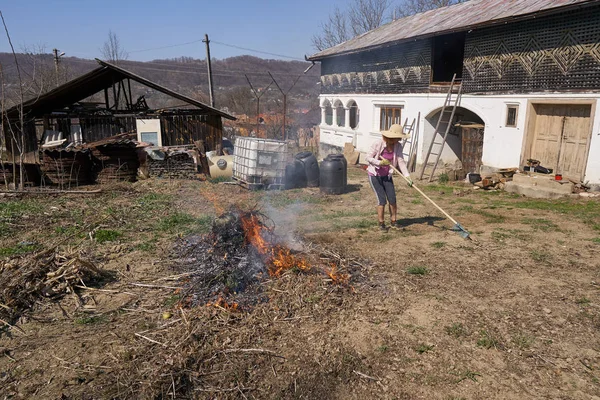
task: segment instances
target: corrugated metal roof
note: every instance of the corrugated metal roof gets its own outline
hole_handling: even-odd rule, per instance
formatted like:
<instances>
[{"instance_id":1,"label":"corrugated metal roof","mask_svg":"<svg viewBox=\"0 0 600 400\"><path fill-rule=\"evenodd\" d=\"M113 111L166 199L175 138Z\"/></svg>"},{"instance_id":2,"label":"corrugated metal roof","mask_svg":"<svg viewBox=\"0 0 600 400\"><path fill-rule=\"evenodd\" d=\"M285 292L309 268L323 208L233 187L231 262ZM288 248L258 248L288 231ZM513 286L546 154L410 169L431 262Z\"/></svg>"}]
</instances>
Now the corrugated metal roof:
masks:
<instances>
[{"instance_id":1,"label":"corrugated metal roof","mask_svg":"<svg viewBox=\"0 0 600 400\"><path fill-rule=\"evenodd\" d=\"M24 113L31 117L36 117L71 105L105 89L122 80L128 78L141 84L197 107L209 114L216 114L234 121L235 117L189 97L178 93L113 64L96 59L100 67L68 82L38 97L25 102L23 106ZM15 115L18 111L18 105L6 111L8 115Z\"/></svg>"},{"instance_id":2,"label":"corrugated metal roof","mask_svg":"<svg viewBox=\"0 0 600 400\"><path fill-rule=\"evenodd\" d=\"M569 8L595 4L599 4L600 0L471 0L466 2L425 12L402 18L365 33L345 42L310 56L308 60L315 61L332 56L351 53L397 42L483 27L511 21L533 18L540 14L553 13Z\"/></svg>"}]
</instances>

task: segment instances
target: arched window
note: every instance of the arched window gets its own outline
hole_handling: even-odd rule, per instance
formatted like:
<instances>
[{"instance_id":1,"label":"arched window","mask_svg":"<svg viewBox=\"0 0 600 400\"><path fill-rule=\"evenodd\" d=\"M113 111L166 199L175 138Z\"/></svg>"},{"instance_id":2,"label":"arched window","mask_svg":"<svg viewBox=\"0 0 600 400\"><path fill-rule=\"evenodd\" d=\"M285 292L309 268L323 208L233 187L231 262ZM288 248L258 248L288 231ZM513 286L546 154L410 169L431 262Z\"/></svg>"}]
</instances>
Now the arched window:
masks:
<instances>
[{"instance_id":1,"label":"arched window","mask_svg":"<svg viewBox=\"0 0 600 400\"><path fill-rule=\"evenodd\" d=\"M336 125L339 127L344 127L345 125L345 110L343 105L341 101L338 100L335 104L336 112Z\"/></svg>"},{"instance_id":2,"label":"arched window","mask_svg":"<svg viewBox=\"0 0 600 400\"><path fill-rule=\"evenodd\" d=\"M324 123L327 125L332 125L333 123L333 110L331 104L328 100L326 100L323 105L324 113Z\"/></svg>"},{"instance_id":3,"label":"arched window","mask_svg":"<svg viewBox=\"0 0 600 400\"><path fill-rule=\"evenodd\" d=\"M357 104L355 101L351 100L348 105L349 111L350 109L349 116L349 125L351 129L355 129L358 127L359 121L359 109Z\"/></svg>"}]
</instances>

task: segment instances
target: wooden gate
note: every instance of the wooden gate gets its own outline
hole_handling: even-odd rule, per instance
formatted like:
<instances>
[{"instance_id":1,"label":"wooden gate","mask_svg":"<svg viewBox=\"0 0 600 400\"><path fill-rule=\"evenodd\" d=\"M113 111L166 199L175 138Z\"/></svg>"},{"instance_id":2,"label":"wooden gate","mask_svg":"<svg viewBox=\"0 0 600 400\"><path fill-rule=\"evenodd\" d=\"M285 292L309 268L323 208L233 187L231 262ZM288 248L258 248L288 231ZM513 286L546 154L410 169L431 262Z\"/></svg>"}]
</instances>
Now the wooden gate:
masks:
<instances>
[{"instance_id":1,"label":"wooden gate","mask_svg":"<svg viewBox=\"0 0 600 400\"><path fill-rule=\"evenodd\" d=\"M461 126L462 146L462 161L463 171L466 173L478 173L482 164L483 136L484 138L484 125L478 124L472 124L470 125L465 125Z\"/></svg>"},{"instance_id":2,"label":"wooden gate","mask_svg":"<svg viewBox=\"0 0 600 400\"><path fill-rule=\"evenodd\" d=\"M569 178L580 180L584 178L591 133L591 104L534 104L531 117L528 141L530 150L529 155L525 154L526 158L532 158L540 161L542 166L553 169L555 173L560 173Z\"/></svg>"}]
</instances>

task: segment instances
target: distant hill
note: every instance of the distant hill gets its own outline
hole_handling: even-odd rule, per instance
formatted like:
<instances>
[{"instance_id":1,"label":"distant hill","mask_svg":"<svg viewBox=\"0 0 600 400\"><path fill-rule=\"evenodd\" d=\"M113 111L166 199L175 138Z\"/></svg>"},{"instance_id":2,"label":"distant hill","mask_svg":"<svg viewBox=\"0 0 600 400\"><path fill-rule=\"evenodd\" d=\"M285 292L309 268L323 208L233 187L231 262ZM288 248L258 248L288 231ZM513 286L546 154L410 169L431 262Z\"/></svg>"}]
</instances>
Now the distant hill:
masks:
<instances>
[{"instance_id":1,"label":"distant hill","mask_svg":"<svg viewBox=\"0 0 600 400\"><path fill-rule=\"evenodd\" d=\"M216 107L235 114L256 115L256 101L245 76L245 73L256 90L260 91L270 85L269 90L260 98L260 113L281 112L281 94L267 73L271 72L279 84L282 90L287 91L296 79L300 77L288 96L289 112L314 109L318 104L320 65L316 65L306 74L302 73L310 64L305 62L272 60L245 55L231 58L212 60L213 77ZM171 89L199 100L208 103L208 85L206 61L187 57L181 57L174 59L159 59L148 62L130 61L121 61L119 65L128 70ZM55 87L57 77L52 54L33 55L27 54L18 54L18 61L21 68L22 80L27 83L28 91L24 97L32 97L48 91ZM71 57L62 57L59 66L59 79L62 83L88 72L99 66L94 60ZM13 55L9 53L0 53L0 62L6 84L6 96L9 102L18 101L18 78ZM152 90L143 90L150 107L174 106L168 100ZM133 88L135 92L143 88Z\"/></svg>"}]
</instances>

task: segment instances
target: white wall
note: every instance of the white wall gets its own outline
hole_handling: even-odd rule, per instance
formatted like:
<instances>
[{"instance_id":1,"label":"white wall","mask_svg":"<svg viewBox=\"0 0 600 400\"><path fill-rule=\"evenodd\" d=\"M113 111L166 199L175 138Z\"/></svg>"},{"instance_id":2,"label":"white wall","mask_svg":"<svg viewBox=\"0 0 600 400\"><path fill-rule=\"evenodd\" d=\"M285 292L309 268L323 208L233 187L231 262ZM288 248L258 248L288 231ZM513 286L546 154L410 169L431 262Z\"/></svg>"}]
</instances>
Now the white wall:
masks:
<instances>
[{"instance_id":1,"label":"white wall","mask_svg":"<svg viewBox=\"0 0 600 400\"><path fill-rule=\"evenodd\" d=\"M483 120L485 125L482 164L494 168L519 167L527 119L528 102L537 100L600 99L599 94L551 94L543 93L526 95L463 95L460 106L469 110L476 114ZM379 130L379 105L403 106L402 122L407 118L410 122L420 114L419 133L418 163L422 162L423 154L430 142L423 139L427 124L426 117L443 106L446 94L426 94L384 95L363 94L347 95L320 95L320 105L327 99L333 104L338 99L347 105L350 100L355 100L360 111L360 119L357 128L353 130L348 127L338 127L321 124L321 143L342 147L347 142L353 143L359 152L366 152L372 143L381 137ZM585 180L595 184L600 184L600 104L597 105L595 115L592 115L593 128ZM505 127L507 105L519 105L517 127Z\"/></svg>"}]
</instances>

